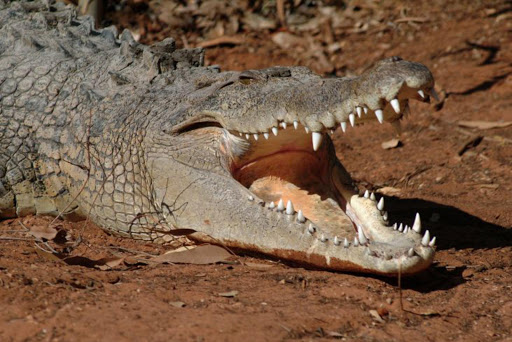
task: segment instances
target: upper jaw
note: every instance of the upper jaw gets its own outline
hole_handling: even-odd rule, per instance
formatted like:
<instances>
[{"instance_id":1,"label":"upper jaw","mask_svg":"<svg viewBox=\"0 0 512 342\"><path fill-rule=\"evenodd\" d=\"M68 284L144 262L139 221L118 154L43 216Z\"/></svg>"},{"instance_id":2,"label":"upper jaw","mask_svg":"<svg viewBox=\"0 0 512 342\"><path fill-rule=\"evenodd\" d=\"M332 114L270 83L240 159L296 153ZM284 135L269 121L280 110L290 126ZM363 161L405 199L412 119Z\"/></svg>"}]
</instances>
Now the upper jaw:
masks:
<instances>
[{"instance_id":1,"label":"upper jaw","mask_svg":"<svg viewBox=\"0 0 512 342\"><path fill-rule=\"evenodd\" d=\"M267 75L267 70L252 71L252 74L263 76L247 80L240 72L240 80L233 79L228 85L214 83L207 90L201 89L197 91L211 95L197 102L195 94L191 94L183 122L175 124L171 131L178 132L198 121L214 121L230 131L260 137L271 134L283 125L301 125L312 132L325 132L339 127L343 130L356 124L374 120L381 122L394 122L407 113L409 99L428 101L430 95L436 97L433 77L428 68L421 64L402 60L396 56L381 61L358 77L350 78L322 78L316 75L305 73L302 67L289 68L290 72L284 76Z\"/></svg>"}]
</instances>

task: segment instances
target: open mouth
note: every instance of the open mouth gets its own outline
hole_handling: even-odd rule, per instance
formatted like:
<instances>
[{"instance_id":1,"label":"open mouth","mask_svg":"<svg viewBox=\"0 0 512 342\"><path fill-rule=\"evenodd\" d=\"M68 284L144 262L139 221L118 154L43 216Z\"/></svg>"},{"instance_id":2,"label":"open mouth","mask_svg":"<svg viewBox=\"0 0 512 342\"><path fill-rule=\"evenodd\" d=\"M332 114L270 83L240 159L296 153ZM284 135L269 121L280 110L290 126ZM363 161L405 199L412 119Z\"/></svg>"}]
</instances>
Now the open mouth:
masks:
<instances>
[{"instance_id":1,"label":"open mouth","mask_svg":"<svg viewBox=\"0 0 512 342\"><path fill-rule=\"evenodd\" d=\"M360 192L348 173L338 159L330 135L369 121L388 122L399 132L401 118L409 114L409 100L429 101L429 96L436 97L433 78L429 70L423 65L393 57L380 62L357 78L325 79L304 75L300 69L270 77L266 72L241 74L209 90L206 94L213 94L205 103L194 107L193 118L174 128L177 133L193 133L205 128L217 135L220 148L216 157L235 182L236 192L247 201L244 205L234 204L242 212L221 240L231 246L260 252L330 269L387 274L411 274L427 268L433 260L436 239L422 229L418 213L411 227L398 222L390 222L383 198L367 191Z\"/></svg>"},{"instance_id":2,"label":"open mouth","mask_svg":"<svg viewBox=\"0 0 512 342\"><path fill-rule=\"evenodd\" d=\"M312 132L298 121L290 122L281 121L267 132L258 134L233 131L225 131L226 143L229 149L243 152L231 156L231 172L233 177L253 194L249 200L260 199L268 210L288 216L288 219L303 223L309 235L318 235L319 241L344 248L366 247L367 256L387 261L406 257L411 258L418 255L425 257L435 248L435 236L431 239L429 231L422 232L421 221L418 213L412 226L389 222L383 198L377 198L374 193L365 192L360 195L356 186L337 158L330 136L338 129L345 132L348 127L370 120L370 115L374 115L381 124L387 117L393 117L394 128L408 110L408 98L402 98L390 101L386 106L372 114L367 108L359 107L349 117L349 122L338 123L336 127L325 128L322 132ZM414 98L424 101L429 100L421 89Z\"/></svg>"}]
</instances>

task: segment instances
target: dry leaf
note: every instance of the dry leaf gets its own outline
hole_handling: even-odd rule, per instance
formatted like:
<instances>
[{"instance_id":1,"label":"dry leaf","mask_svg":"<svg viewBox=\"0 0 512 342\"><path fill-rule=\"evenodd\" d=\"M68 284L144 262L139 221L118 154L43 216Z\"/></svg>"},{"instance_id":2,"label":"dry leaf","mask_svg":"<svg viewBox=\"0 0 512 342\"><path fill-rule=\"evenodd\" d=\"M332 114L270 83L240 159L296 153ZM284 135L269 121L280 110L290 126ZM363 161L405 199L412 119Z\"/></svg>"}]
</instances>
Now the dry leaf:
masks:
<instances>
[{"instance_id":1,"label":"dry leaf","mask_svg":"<svg viewBox=\"0 0 512 342\"><path fill-rule=\"evenodd\" d=\"M479 184L478 186L481 188L493 189L494 190L498 189L501 186L498 184Z\"/></svg>"},{"instance_id":2,"label":"dry leaf","mask_svg":"<svg viewBox=\"0 0 512 342\"><path fill-rule=\"evenodd\" d=\"M199 47L205 48L209 47L223 45L238 45L244 43L245 39L243 37L231 36L233 37L227 36L222 36L217 38L201 42L196 46Z\"/></svg>"},{"instance_id":3,"label":"dry leaf","mask_svg":"<svg viewBox=\"0 0 512 342\"><path fill-rule=\"evenodd\" d=\"M179 248L158 256L151 259L153 261L164 263L174 263L197 264L211 264L226 261L231 257L231 254L223 248L215 245L203 245L199 246L192 246Z\"/></svg>"},{"instance_id":4,"label":"dry leaf","mask_svg":"<svg viewBox=\"0 0 512 342\"><path fill-rule=\"evenodd\" d=\"M396 148L401 146L401 141L398 139L395 138L388 141L381 143L381 147L384 149L389 149Z\"/></svg>"},{"instance_id":5,"label":"dry leaf","mask_svg":"<svg viewBox=\"0 0 512 342\"><path fill-rule=\"evenodd\" d=\"M300 37L287 32L276 32L278 33L273 34L271 40L277 45L283 49L287 50L289 49L293 49L297 47L301 47L305 49L304 44L308 44L307 43L304 39Z\"/></svg>"},{"instance_id":6,"label":"dry leaf","mask_svg":"<svg viewBox=\"0 0 512 342\"><path fill-rule=\"evenodd\" d=\"M150 261L144 258L144 256L137 255L135 256L128 256L123 259L125 260L123 260L126 265L131 266L142 264L146 265L150 263Z\"/></svg>"},{"instance_id":7,"label":"dry leaf","mask_svg":"<svg viewBox=\"0 0 512 342\"><path fill-rule=\"evenodd\" d=\"M30 225L29 227L30 231L29 233L37 239L46 240L52 240L56 237L58 232L55 228L51 227L48 225Z\"/></svg>"},{"instance_id":8,"label":"dry leaf","mask_svg":"<svg viewBox=\"0 0 512 342\"><path fill-rule=\"evenodd\" d=\"M270 19L248 11L242 19L242 22L246 25L251 29L256 31L265 30L273 30L277 28L277 24L275 20Z\"/></svg>"},{"instance_id":9,"label":"dry leaf","mask_svg":"<svg viewBox=\"0 0 512 342\"><path fill-rule=\"evenodd\" d=\"M468 121L462 120L464 121L459 121L456 123L460 126L464 127L475 128L485 130L485 129L502 128L507 127L512 125L512 121L504 122L493 122L476 120L474 121Z\"/></svg>"},{"instance_id":10,"label":"dry leaf","mask_svg":"<svg viewBox=\"0 0 512 342\"><path fill-rule=\"evenodd\" d=\"M334 331L329 331L328 333L327 331L327 336L337 338L342 338L346 336L338 332Z\"/></svg>"},{"instance_id":11,"label":"dry leaf","mask_svg":"<svg viewBox=\"0 0 512 342\"><path fill-rule=\"evenodd\" d=\"M369 312L373 319L381 323L385 323L385 319L384 321L382 318L377 311L378 310L369 310Z\"/></svg>"},{"instance_id":12,"label":"dry leaf","mask_svg":"<svg viewBox=\"0 0 512 342\"><path fill-rule=\"evenodd\" d=\"M186 306L186 304L185 303L180 301L175 301L177 302L169 302L170 305L175 307L177 308L181 308Z\"/></svg>"},{"instance_id":13,"label":"dry leaf","mask_svg":"<svg viewBox=\"0 0 512 342\"><path fill-rule=\"evenodd\" d=\"M95 267L99 269L104 271L109 270L115 267L120 265L124 260L124 258L103 258L97 261Z\"/></svg>"},{"instance_id":14,"label":"dry leaf","mask_svg":"<svg viewBox=\"0 0 512 342\"><path fill-rule=\"evenodd\" d=\"M239 292L235 290L231 291L223 293L218 293L219 296L223 297L232 298L238 295Z\"/></svg>"},{"instance_id":15,"label":"dry leaf","mask_svg":"<svg viewBox=\"0 0 512 342\"><path fill-rule=\"evenodd\" d=\"M396 196L400 195L402 191L400 188L390 187L383 187L381 188L376 190L376 192L387 196Z\"/></svg>"}]
</instances>

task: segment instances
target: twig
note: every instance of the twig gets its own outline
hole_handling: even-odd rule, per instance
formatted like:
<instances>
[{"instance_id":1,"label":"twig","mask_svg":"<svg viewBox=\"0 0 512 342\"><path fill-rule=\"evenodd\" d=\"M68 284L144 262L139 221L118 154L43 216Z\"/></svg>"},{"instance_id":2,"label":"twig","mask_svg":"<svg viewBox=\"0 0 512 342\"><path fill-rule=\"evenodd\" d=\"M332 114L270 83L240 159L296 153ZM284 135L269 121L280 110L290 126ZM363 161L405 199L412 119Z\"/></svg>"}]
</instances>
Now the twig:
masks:
<instances>
[{"instance_id":1,"label":"twig","mask_svg":"<svg viewBox=\"0 0 512 342\"><path fill-rule=\"evenodd\" d=\"M117 250L131 253L136 254L140 254L151 257L155 257L159 255L160 254L153 254L141 251L136 250L134 249L126 248L118 246L108 246L106 247L102 247L100 248L109 249L113 249Z\"/></svg>"},{"instance_id":2,"label":"twig","mask_svg":"<svg viewBox=\"0 0 512 342\"><path fill-rule=\"evenodd\" d=\"M277 12L281 27L286 27L286 18L284 4L284 0L277 0L276 2L276 6Z\"/></svg>"},{"instance_id":3,"label":"twig","mask_svg":"<svg viewBox=\"0 0 512 342\"><path fill-rule=\"evenodd\" d=\"M405 17L397 19L393 22L398 23L411 23L409 22L418 23L422 23L429 22L430 20L429 18L421 17Z\"/></svg>"},{"instance_id":4,"label":"twig","mask_svg":"<svg viewBox=\"0 0 512 342\"><path fill-rule=\"evenodd\" d=\"M237 45L241 44L245 41L242 37L230 36L223 36L216 38L198 43L197 46L200 47L204 48L221 45Z\"/></svg>"},{"instance_id":5,"label":"twig","mask_svg":"<svg viewBox=\"0 0 512 342\"><path fill-rule=\"evenodd\" d=\"M24 225L22 221L20 219L18 222L22 227L23 228L26 230L21 232L30 232L30 229Z\"/></svg>"},{"instance_id":6,"label":"twig","mask_svg":"<svg viewBox=\"0 0 512 342\"><path fill-rule=\"evenodd\" d=\"M10 237L0 236L0 240L5 241L10 241L8 240L17 241L35 241L35 238L24 238Z\"/></svg>"},{"instance_id":7,"label":"twig","mask_svg":"<svg viewBox=\"0 0 512 342\"><path fill-rule=\"evenodd\" d=\"M42 242L39 240L35 240L35 246L39 249L47 253L56 254L58 254L58 252L56 251L50 246L46 243L42 243L47 247L48 247L48 250L47 250L39 245L38 242Z\"/></svg>"}]
</instances>

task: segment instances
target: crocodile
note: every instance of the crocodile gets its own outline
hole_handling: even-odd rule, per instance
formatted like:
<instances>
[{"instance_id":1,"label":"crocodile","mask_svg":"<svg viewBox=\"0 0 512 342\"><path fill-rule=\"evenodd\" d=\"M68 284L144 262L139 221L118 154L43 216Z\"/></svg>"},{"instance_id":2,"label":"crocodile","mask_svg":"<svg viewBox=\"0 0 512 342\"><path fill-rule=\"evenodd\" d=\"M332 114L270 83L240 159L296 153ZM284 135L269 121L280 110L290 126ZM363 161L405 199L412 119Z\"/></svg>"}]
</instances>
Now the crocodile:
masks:
<instances>
[{"instance_id":1,"label":"crocodile","mask_svg":"<svg viewBox=\"0 0 512 342\"><path fill-rule=\"evenodd\" d=\"M303 67L272 67L260 70L222 71L216 66L204 66L204 49L179 49L171 37L150 46L138 43L127 29L119 34L114 26L96 30L93 18L78 16L72 6L50 1L27 1L9 2L2 0L0 7L0 218L10 218L33 214L52 215L72 220L88 218L107 232L129 238L147 240L157 243L179 241L184 237L198 243L207 242L308 266L332 270L383 275L412 274L425 270L432 263L436 247L435 237L421 227L421 219L417 213L412 226L390 222L383 198L370 191L360 191L337 157L330 132L343 132L365 122L388 122L396 127L409 110L409 100L427 101L435 96L433 75L425 65L395 57L383 59L358 76L324 78Z\"/></svg>"}]
</instances>

